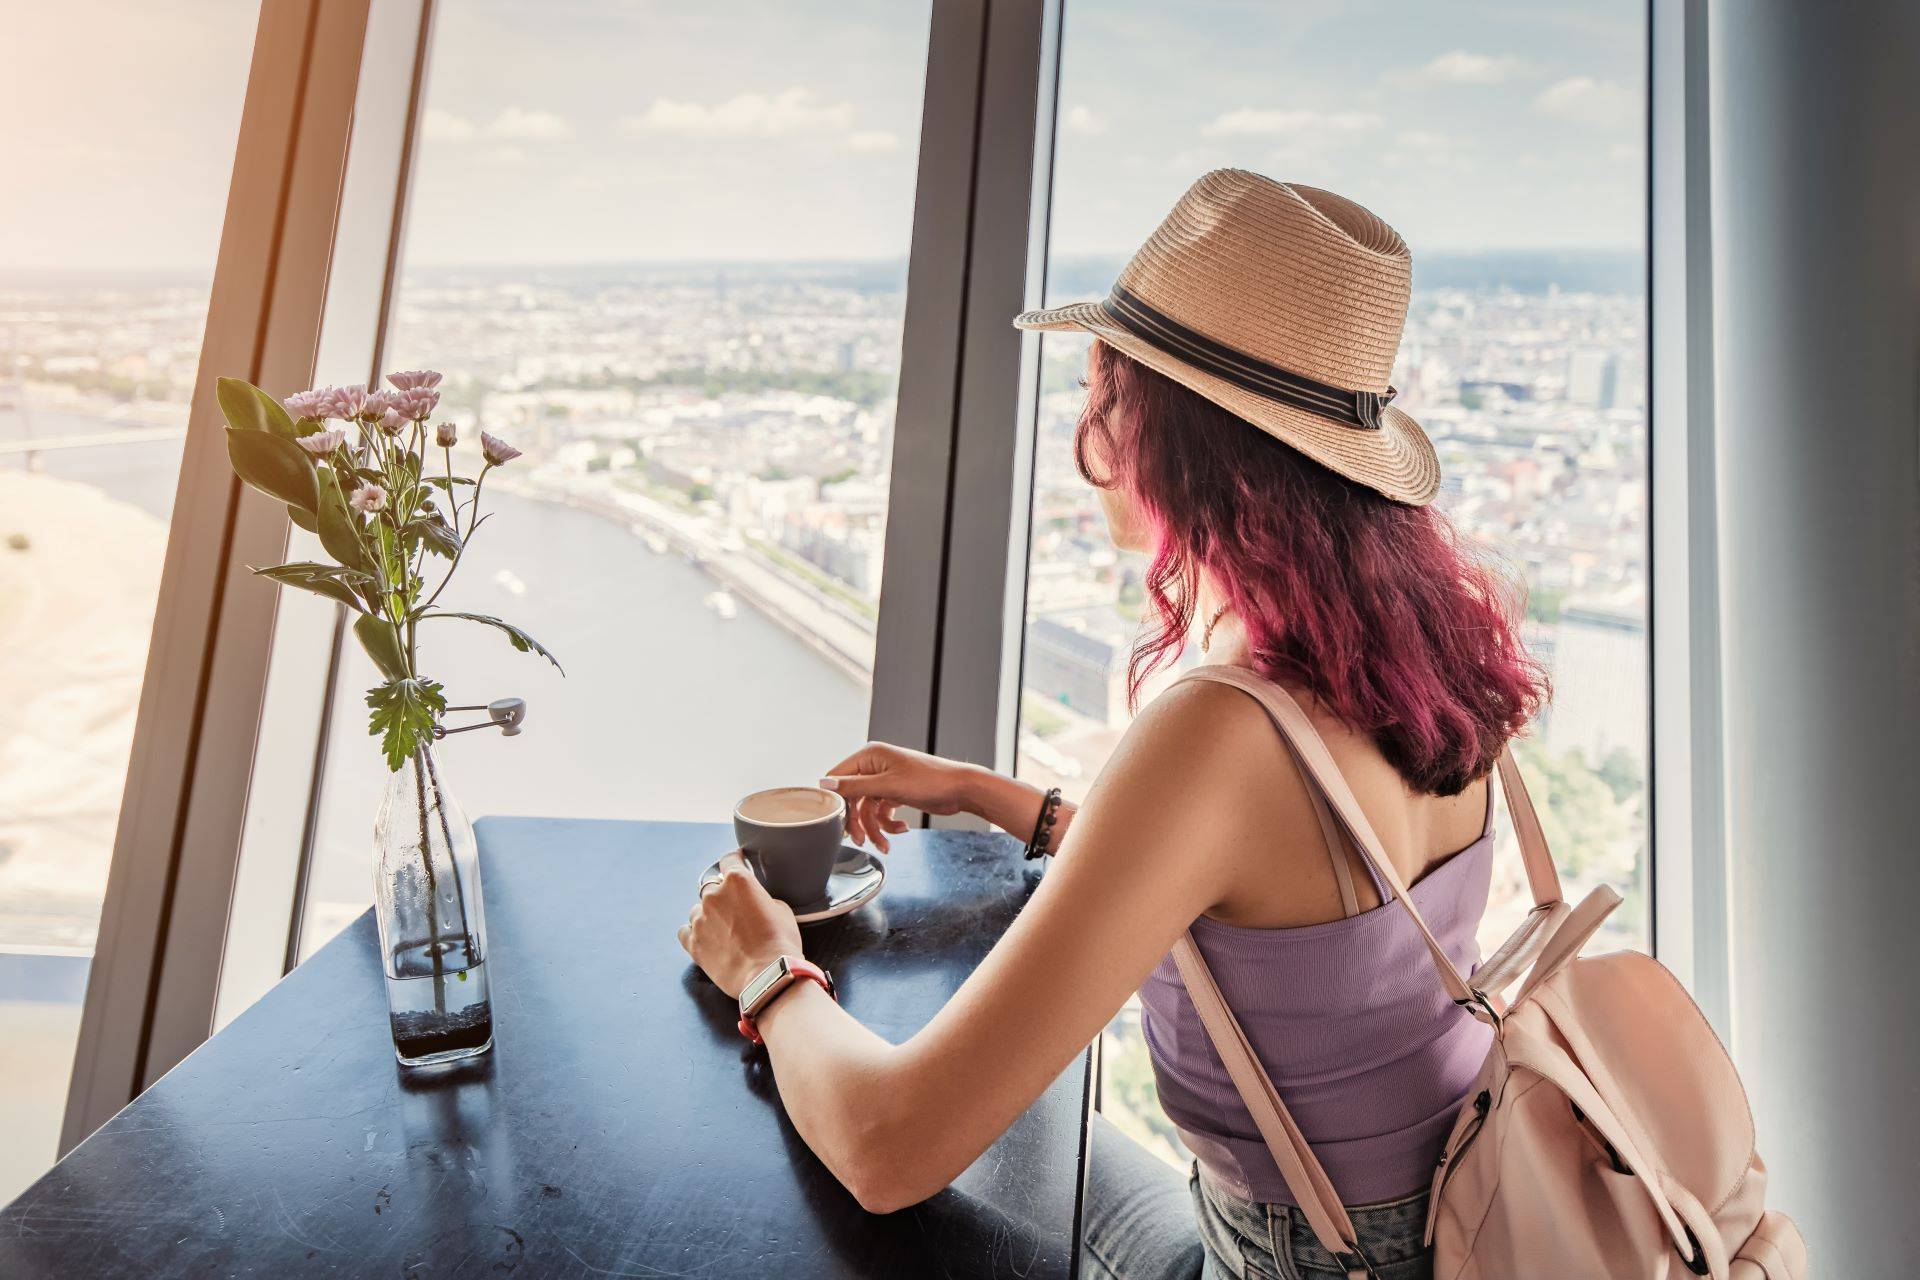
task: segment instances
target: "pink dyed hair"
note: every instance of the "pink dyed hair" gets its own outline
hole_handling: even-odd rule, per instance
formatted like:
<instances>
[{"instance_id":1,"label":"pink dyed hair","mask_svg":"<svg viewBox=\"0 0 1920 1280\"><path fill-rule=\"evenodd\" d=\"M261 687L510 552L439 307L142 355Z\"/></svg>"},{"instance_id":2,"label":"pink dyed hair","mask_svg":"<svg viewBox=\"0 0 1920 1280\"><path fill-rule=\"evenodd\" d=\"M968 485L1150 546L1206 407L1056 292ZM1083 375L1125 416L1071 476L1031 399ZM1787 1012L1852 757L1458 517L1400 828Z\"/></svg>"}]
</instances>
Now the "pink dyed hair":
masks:
<instances>
[{"instance_id":1,"label":"pink dyed hair","mask_svg":"<svg viewBox=\"0 0 1920 1280\"><path fill-rule=\"evenodd\" d=\"M1125 491L1155 531L1157 543L1145 583L1154 616L1132 652L1128 683L1135 702L1147 675L1178 658L1192 623L1202 570L1213 578L1247 631L1256 666L1268 677L1311 694L1347 725L1369 736L1413 790L1453 796L1490 770L1503 746L1526 725L1547 697L1547 673L1518 640L1517 624L1523 593L1512 573L1466 547L1445 516L1433 508L1402 505L1329 470L1211 401L1098 341L1088 357L1088 400L1075 437L1075 461L1090 484Z\"/></svg>"}]
</instances>

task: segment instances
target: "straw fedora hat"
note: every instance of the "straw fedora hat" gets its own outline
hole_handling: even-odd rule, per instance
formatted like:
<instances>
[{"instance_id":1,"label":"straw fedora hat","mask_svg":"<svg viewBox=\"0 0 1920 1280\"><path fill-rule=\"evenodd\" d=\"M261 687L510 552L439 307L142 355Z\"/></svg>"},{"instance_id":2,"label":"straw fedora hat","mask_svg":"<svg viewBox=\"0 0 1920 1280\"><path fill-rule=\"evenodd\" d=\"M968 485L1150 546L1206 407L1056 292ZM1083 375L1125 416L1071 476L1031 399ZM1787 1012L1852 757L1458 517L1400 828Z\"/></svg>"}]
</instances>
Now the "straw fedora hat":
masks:
<instances>
[{"instance_id":1,"label":"straw fedora hat","mask_svg":"<svg viewBox=\"0 0 1920 1280\"><path fill-rule=\"evenodd\" d=\"M1438 490L1440 473L1432 445L1414 418L1392 406L1389 379L1406 318L1412 259L1402 237L1369 210L1334 193L1225 168L1200 177L1126 266L1107 298L1021 314L1013 323L1025 330L1082 330L1205 397L1336 472L1405 504L1427 505Z\"/></svg>"}]
</instances>

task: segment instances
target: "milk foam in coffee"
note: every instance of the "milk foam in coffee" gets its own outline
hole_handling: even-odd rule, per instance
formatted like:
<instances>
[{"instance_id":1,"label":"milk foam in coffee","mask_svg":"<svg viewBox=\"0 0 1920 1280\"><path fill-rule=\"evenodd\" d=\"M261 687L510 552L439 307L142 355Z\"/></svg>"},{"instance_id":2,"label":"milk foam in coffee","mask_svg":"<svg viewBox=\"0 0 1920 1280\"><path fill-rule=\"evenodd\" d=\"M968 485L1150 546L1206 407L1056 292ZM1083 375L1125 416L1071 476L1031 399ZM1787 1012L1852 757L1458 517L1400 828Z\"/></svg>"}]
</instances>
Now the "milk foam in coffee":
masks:
<instances>
[{"instance_id":1,"label":"milk foam in coffee","mask_svg":"<svg viewBox=\"0 0 1920 1280\"><path fill-rule=\"evenodd\" d=\"M833 815L839 808L838 798L831 793L808 786L776 789L755 794L740 802L739 815L753 822L782 824L811 822Z\"/></svg>"}]
</instances>

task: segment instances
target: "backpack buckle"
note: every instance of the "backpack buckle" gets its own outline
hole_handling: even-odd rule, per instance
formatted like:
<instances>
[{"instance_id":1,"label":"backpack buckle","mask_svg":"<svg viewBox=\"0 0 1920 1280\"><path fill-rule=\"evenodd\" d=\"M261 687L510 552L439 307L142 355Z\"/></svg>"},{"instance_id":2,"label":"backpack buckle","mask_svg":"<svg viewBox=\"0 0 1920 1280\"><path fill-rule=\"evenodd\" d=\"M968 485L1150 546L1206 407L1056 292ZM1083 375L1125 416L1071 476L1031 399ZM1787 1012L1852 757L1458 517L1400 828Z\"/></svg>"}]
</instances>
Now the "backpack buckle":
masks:
<instances>
[{"instance_id":1,"label":"backpack buckle","mask_svg":"<svg viewBox=\"0 0 1920 1280\"><path fill-rule=\"evenodd\" d=\"M1354 1276L1373 1277L1379 1275L1364 1255L1358 1252L1332 1253L1335 1263L1350 1277Z\"/></svg>"},{"instance_id":2,"label":"backpack buckle","mask_svg":"<svg viewBox=\"0 0 1920 1280\"><path fill-rule=\"evenodd\" d=\"M1501 1024L1501 1016L1486 995L1478 990L1470 990L1469 996L1455 999L1454 1004L1467 1010L1478 1020L1497 1030Z\"/></svg>"}]
</instances>

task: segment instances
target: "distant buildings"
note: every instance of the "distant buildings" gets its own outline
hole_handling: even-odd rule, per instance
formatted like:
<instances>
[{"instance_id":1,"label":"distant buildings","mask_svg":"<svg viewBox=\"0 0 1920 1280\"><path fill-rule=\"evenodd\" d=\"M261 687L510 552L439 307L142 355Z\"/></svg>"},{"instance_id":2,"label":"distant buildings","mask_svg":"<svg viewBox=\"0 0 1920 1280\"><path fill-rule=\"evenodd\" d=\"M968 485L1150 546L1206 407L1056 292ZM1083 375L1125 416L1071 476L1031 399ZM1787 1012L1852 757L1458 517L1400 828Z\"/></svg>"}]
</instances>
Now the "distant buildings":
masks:
<instances>
[{"instance_id":1,"label":"distant buildings","mask_svg":"<svg viewBox=\"0 0 1920 1280\"><path fill-rule=\"evenodd\" d=\"M1644 618L1597 607L1569 607L1560 615L1552 653L1555 669L1554 701L1546 723L1545 742L1554 753L1578 750L1590 765L1597 768L1616 752L1624 752L1645 772L1649 734L1647 703L1649 639Z\"/></svg>"},{"instance_id":2,"label":"distant buildings","mask_svg":"<svg viewBox=\"0 0 1920 1280\"><path fill-rule=\"evenodd\" d=\"M1068 708L1102 725L1117 726L1127 722L1127 667L1133 632L1110 607L1095 606L1038 615L1029 620L1022 681L1028 693Z\"/></svg>"},{"instance_id":3,"label":"distant buildings","mask_svg":"<svg viewBox=\"0 0 1920 1280\"><path fill-rule=\"evenodd\" d=\"M443 405L451 417L507 433L556 478L587 477L682 506L714 545L745 550L844 616L870 620L880 591L905 273L810 264L742 266L539 268L409 272L391 347L400 366L447 368ZM1617 748L1643 755L1646 735L1646 487L1644 299L1636 294L1507 289L1491 278L1480 285L1422 289L1414 298L1394 379L1400 406L1424 422L1443 460L1442 506L1468 536L1525 569L1535 597L1528 638L1553 667L1559 698L1543 729L1555 749L1577 749L1596 765ZM1035 452L1024 679L1030 701L1059 711L1026 727L1091 777L1126 717L1126 660L1143 608L1140 558L1113 552L1095 499L1071 461L1081 341L1049 337ZM0 375L38 404L123 414L152 397L183 404L193 389L204 287L108 293L0 290Z\"/></svg>"},{"instance_id":4,"label":"distant buildings","mask_svg":"<svg viewBox=\"0 0 1920 1280\"><path fill-rule=\"evenodd\" d=\"M1612 352L1596 349L1580 349L1569 354L1566 399L1571 404L1603 410L1614 409L1617 397L1619 361Z\"/></svg>"}]
</instances>

